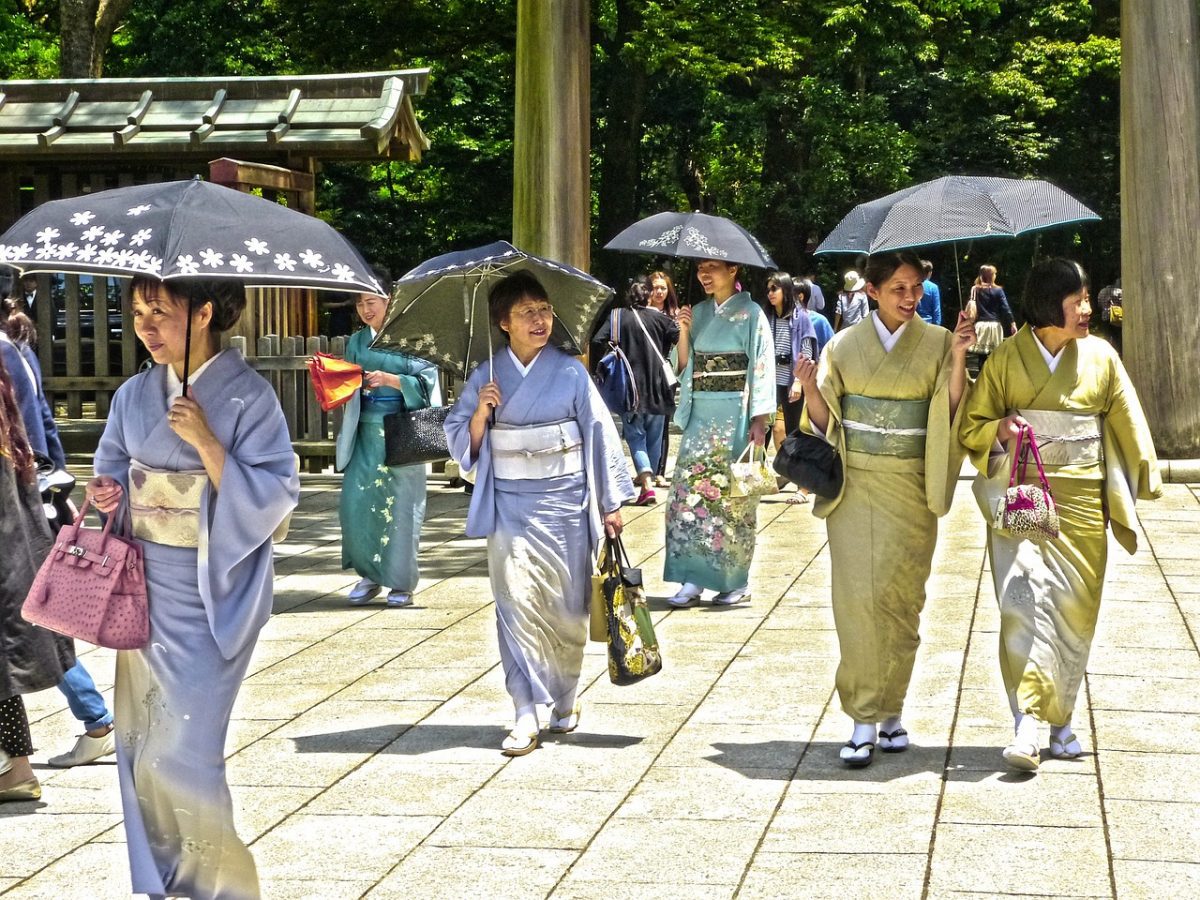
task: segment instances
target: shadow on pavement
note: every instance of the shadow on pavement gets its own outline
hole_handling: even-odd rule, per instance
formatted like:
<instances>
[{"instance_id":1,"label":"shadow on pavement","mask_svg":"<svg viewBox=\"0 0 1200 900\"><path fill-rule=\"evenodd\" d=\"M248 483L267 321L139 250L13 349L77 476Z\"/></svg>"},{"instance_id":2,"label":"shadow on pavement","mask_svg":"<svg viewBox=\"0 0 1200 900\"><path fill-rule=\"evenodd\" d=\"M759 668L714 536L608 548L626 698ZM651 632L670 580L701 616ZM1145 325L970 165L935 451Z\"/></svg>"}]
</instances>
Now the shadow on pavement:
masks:
<instances>
[{"instance_id":1,"label":"shadow on pavement","mask_svg":"<svg viewBox=\"0 0 1200 900\"><path fill-rule=\"evenodd\" d=\"M998 746L956 746L952 749L950 766L946 766L947 750L945 746L912 746L903 753L884 753L877 750L872 764L866 768L852 769L841 762L838 754L843 744L825 741L810 742L778 740L747 743L720 742L712 745L719 754L705 758L749 778L772 780L886 782L925 773L941 775L951 771L957 780L986 780L1000 773L1015 774L1004 765ZM780 773L794 771L790 778Z\"/></svg>"}]
</instances>

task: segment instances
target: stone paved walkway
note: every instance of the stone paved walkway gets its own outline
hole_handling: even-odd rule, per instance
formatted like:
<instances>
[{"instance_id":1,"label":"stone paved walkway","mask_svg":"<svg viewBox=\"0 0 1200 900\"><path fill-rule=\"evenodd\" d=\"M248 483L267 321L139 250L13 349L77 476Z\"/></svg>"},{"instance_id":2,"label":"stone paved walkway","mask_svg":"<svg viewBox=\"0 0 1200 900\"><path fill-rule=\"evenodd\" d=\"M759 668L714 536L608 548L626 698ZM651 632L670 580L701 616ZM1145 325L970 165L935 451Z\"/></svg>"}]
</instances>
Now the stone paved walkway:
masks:
<instances>
[{"instance_id":1,"label":"stone paved walkway","mask_svg":"<svg viewBox=\"0 0 1200 900\"><path fill-rule=\"evenodd\" d=\"M1135 898L1200 896L1200 654L1200 485L1170 485L1163 501L1142 506L1147 542L1133 559L1114 547L1103 614L1075 727L1089 753L1076 762L1046 761L1035 778L1006 773L998 752L1011 732L996 663L997 613L983 546L983 528L965 480L942 530L905 722L916 743L905 755L881 755L867 771L845 771L836 758L849 727L831 691L836 658L823 523L774 497L762 504L750 607L670 611L662 600L663 508L627 511L629 550L643 567L666 660L663 674L631 688L608 683L601 644L588 645L582 726L573 736L550 737L529 757L507 760L497 752L509 720L488 593L483 541L464 538L465 496L432 481L422 551L424 577L413 609L349 608L341 598L354 577L338 570L337 478L308 475L289 541L279 547L276 613L263 633L228 736L229 770L240 828L257 858L266 898L665 898L1070 896ZM44 801L0 807L0 894L13 898L102 898L128 896L128 883L115 770L109 762L60 772L43 766L45 758L68 747L77 727L57 691L28 697ZM94 649L83 656L102 688L112 685L113 653Z\"/></svg>"}]
</instances>

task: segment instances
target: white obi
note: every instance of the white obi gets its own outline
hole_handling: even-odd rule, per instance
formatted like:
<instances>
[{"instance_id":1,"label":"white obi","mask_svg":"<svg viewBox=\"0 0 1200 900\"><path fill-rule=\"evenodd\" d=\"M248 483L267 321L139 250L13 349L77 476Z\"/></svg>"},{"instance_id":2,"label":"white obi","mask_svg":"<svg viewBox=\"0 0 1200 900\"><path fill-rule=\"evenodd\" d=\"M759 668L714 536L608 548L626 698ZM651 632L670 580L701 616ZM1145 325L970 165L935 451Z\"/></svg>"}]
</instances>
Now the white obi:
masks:
<instances>
[{"instance_id":1,"label":"white obi","mask_svg":"<svg viewBox=\"0 0 1200 900\"><path fill-rule=\"evenodd\" d=\"M134 536L140 539L175 547L196 548L199 543L200 502L209 479L205 470L178 471L157 469L144 465L135 459L131 461L129 477L130 491L129 501Z\"/></svg>"},{"instance_id":2,"label":"white obi","mask_svg":"<svg viewBox=\"0 0 1200 900\"><path fill-rule=\"evenodd\" d=\"M575 474L583 472L583 445L581 431L575 419L538 426L517 426L498 424L491 429L490 434L493 473L497 479L512 480L542 479Z\"/></svg>"},{"instance_id":3,"label":"white obi","mask_svg":"<svg viewBox=\"0 0 1200 900\"><path fill-rule=\"evenodd\" d=\"M1041 457L1045 466L1052 467L1086 465L1098 463L1102 457L1102 440L1101 421L1098 416L1057 410L1017 409L1018 413L1028 421L1034 432Z\"/></svg>"}]
</instances>

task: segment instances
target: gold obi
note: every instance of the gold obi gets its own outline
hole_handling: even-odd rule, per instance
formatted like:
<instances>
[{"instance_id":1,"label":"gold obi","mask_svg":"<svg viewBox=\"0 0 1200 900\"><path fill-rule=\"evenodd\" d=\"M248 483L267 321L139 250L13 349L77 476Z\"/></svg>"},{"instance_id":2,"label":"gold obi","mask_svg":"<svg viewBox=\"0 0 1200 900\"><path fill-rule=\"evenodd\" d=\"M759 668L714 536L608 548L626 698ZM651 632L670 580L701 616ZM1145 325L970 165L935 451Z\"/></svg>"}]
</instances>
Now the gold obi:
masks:
<instances>
[{"instance_id":1,"label":"gold obi","mask_svg":"<svg viewBox=\"0 0 1200 900\"><path fill-rule=\"evenodd\" d=\"M199 543L200 506L204 488L209 482L207 473L203 470L176 471L156 469L132 459L129 472L130 495L129 499L134 536L143 540L174 547L197 548Z\"/></svg>"},{"instance_id":2,"label":"gold obi","mask_svg":"<svg viewBox=\"0 0 1200 900\"><path fill-rule=\"evenodd\" d=\"M1096 415L1075 413L1059 410L1017 409L1018 413L1028 421L1034 432L1039 452L1045 467L1086 466L1098 463L1102 457L1102 435L1100 418Z\"/></svg>"},{"instance_id":3,"label":"gold obi","mask_svg":"<svg viewBox=\"0 0 1200 900\"><path fill-rule=\"evenodd\" d=\"M929 400L892 400L848 394L841 398L842 421L847 451L909 459L924 459L929 409Z\"/></svg>"}]
</instances>

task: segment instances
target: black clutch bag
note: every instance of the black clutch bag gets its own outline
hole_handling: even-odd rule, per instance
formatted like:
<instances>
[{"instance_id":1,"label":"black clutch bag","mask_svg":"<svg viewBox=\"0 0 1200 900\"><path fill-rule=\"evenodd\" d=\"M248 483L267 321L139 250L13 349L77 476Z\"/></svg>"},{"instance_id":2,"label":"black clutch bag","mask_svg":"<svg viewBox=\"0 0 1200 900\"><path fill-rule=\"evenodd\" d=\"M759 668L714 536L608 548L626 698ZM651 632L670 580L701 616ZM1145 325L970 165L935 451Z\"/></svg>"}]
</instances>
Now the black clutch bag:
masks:
<instances>
[{"instance_id":1,"label":"black clutch bag","mask_svg":"<svg viewBox=\"0 0 1200 900\"><path fill-rule=\"evenodd\" d=\"M388 467L421 464L450 457L444 426L450 407L432 407L428 406L416 409L404 408L383 418L385 445L385 463ZM427 403L429 399L428 390L423 380L418 378Z\"/></svg>"},{"instance_id":2,"label":"black clutch bag","mask_svg":"<svg viewBox=\"0 0 1200 900\"><path fill-rule=\"evenodd\" d=\"M783 442L775 457L773 465L776 472L801 487L825 499L834 499L841 493L844 478L843 467L835 448L821 438L804 432L798 429L790 434Z\"/></svg>"}]
</instances>

